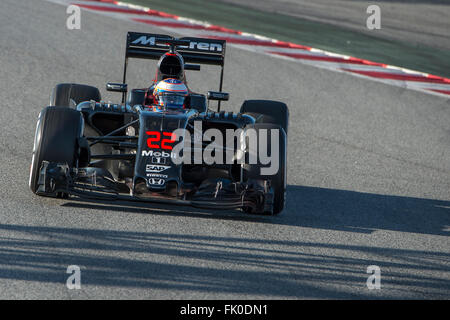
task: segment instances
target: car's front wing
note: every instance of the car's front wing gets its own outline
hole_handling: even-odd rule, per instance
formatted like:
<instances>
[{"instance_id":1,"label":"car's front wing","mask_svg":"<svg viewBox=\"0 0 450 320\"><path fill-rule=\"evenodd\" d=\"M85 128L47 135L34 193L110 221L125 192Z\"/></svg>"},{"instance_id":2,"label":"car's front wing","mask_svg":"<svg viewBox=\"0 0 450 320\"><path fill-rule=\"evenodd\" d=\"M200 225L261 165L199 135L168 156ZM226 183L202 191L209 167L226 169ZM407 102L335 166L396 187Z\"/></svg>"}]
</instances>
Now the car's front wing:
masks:
<instances>
[{"instance_id":1,"label":"car's front wing","mask_svg":"<svg viewBox=\"0 0 450 320\"><path fill-rule=\"evenodd\" d=\"M46 196L59 197L65 197L69 195L92 199L111 200L142 201L191 206L200 208L215 209L230 209L245 208L252 213L263 214L271 214L273 209L273 192L269 181L263 180L251 180L244 183L221 180L208 184L190 194L179 192L180 196L174 197L156 193L144 196L132 195L126 185L115 181L105 169L91 167L83 168L70 168L67 164L43 161L40 171L37 194Z\"/></svg>"}]
</instances>

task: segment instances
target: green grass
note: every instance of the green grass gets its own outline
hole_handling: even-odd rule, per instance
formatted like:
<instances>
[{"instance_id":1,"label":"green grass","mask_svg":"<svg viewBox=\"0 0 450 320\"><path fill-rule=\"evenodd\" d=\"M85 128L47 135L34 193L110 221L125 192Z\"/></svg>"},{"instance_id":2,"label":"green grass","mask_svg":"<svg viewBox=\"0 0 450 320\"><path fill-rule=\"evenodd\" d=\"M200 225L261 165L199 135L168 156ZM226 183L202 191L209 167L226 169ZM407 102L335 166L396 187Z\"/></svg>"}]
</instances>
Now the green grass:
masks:
<instances>
[{"instance_id":1,"label":"green grass","mask_svg":"<svg viewBox=\"0 0 450 320\"><path fill-rule=\"evenodd\" d=\"M257 34L284 41L292 42L333 52L352 56L377 62L389 64L446 77L450 77L450 52L425 46L415 46L405 43L383 39L330 25L284 15L271 13L250 9L240 6L205 0L124 0L127 2L149 7L153 9L185 17L196 19L229 28Z\"/></svg>"}]
</instances>

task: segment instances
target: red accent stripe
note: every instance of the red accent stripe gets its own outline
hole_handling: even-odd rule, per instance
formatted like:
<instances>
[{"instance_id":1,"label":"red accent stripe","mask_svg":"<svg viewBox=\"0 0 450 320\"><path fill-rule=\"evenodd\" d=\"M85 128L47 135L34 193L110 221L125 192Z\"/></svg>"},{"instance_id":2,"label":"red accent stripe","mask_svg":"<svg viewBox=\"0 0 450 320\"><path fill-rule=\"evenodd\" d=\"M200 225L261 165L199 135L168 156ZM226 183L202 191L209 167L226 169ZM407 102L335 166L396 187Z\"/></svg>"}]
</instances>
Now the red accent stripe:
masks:
<instances>
[{"instance_id":1,"label":"red accent stripe","mask_svg":"<svg viewBox=\"0 0 450 320\"><path fill-rule=\"evenodd\" d=\"M138 18L134 18L131 20L138 22L149 24L162 27L183 28L211 31L227 33L234 34L240 34L240 32L229 29L211 25L212 26L206 26L198 24L184 23L180 22L160 21L150 20Z\"/></svg>"},{"instance_id":2,"label":"red accent stripe","mask_svg":"<svg viewBox=\"0 0 450 320\"><path fill-rule=\"evenodd\" d=\"M105 7L96 5L82 4L78 4L78 6L84 8L88 9L95 10L110 12L116 12L125 13L136 14L145 15L148 13L147 12L140 10L126 8L116 7Z\"/></svg>"},{"instance_id":3,"label":"red accent stripe","mask_svg":"<svg viewBox=\"0 0 450 320\"><path fill-rule=\"evenodd\" d=\"M385 64L377 63L366 60L351 57L347 58L334 57L330 56L322 55L324 56L314 56L298 53L291 53L277 52L271 51L268 53L275 54L285 56L297 59L314 60L319 61L332 62L350 64L357 64L372 65L376 66L385 67L386 65Z\"/></svg>"},{"instance_id":4,"label":"red accent stripe","mask_svg":"<svg viewBox=\"0 0 450 320\"><path fill-rule=\"evenodd\" d=\"M343 68L341 69L345 71L361 74L371 77L388 79L397 80L409 81L424 82L433 83L450 84L450 79L440 77L431 75L426 76L420 75L396 74L389 73L385 72L369 71L354 70Z\"/></svg>"},{"instance_id":5,"label":"red accent stripe","mask_svg":"<svg viewBox=\"0 0 450 320\"><path fill-rule=\"evenodd\" d=\"M193 29L213 31L234 34L240 35L242 32L218 26L212 25L208 26L192 24L188 23L155 21L148 20L136 18L133 21L150 24L158 26L162 26L178 28L188 28ZM78 4L78 6L88 9L95 10L110 12L114 12L130 14L144 15L157 16L178 19L178 16L154 10L144 11L137 9L133 9L121 7L113 8L115 7L105 7L96 5L84 4ZM89 0L87 1L99 2L112 3L117 4L117 1L111 0Z\"/></svg>"},{"instance_id":6,"label":"red accent stripe","mask_svg":"<svg viewBox=\"0 0 450 320\"><path fill-rule=\"evenodd\" d=\"M310 50L312 48L310 47L304 46L292 43L285 42L281 41L276 41L274 42L265 40L251 39L247 39L231 38L227 37L211 36L206 35L205 37L212 39L221 39L225 40L230 43L239 44L249 45L260 46L268 46L272 47L289 48L293 48L306 50Z\"/></svg>"},{"instance_id":7,"label":"red accent stripe","mask_svg":"<svg viewBox=\"0 0 450 320\"><path fill-rule=\"evenodd\" d=\"M185 28L194 29L206 29L206 27L201 25L190 24L177 22L161 21L149 20L138 18L134 18L131 20L138 22L154 25L162 27Z\"/></svg>"},{"instance_id":8,"label":"red accent stripe","mask_svg":"<svg viewBox=\"0 0 450 320\"><path fill-rule=\"evenodd\" d=\"M211 25L207 27L207 30L221 32L240 35L243 33L240 31L238 31L230 29L223 27L212 25Z\"/></svg>"},{"instance_id":9,"label":"red accent stripe","mask_svg":"<svg viewBox=\"0 0 450 320\"><path fill-rule=\"evenodd\" d=\"M157 16L171 18L178 18L177 16L161 12L154 10L145 11L137 9L132 9L121 7L107 7L95 5L85 4L77 4L77 6L88 9L101 11L110 12L124 13L131 14L144 15Z\"/></svg>"},{"instance_id":10,"label":"red accent stripe","mask_svg":"<svg viewBox=\"0 0 450 320\"><path fill-rule=\"evenodd\" d=\"M450 90L446 90L430 89L426 89L428 90L444 94L449 95L450 95Z\"/></svg>"},{"instance_id":11,"label":"red accent stripe","mask_svg":"<svg viewBox=\"0 0 450 320\"><path fill-rule=\"evenodd\" d=\"M114 0L82 0L85 1L97 2L108 3L112 3L118 5L118 1ZM75 4L74 2L73 4Z\"/></svg>"}]
</instances>

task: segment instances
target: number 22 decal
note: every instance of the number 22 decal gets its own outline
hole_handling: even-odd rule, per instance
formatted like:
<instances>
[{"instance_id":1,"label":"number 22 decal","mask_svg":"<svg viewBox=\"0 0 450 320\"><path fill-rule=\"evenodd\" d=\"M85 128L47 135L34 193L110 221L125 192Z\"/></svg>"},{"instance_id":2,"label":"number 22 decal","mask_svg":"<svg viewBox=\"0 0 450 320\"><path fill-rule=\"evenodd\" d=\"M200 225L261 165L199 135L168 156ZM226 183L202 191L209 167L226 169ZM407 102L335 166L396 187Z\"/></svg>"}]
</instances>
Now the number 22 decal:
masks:
<instances>
[{"instance_id":1,"label":"number 22 decal","mask_svg":"<svg viewBox=\"0 0 450 320\"><path fill-rule=\"evenodd\" d=\"M161 132L157 131L147 131L146 134L150 136L152 136L147 139L147 145L148 147L153 149L155 148L159 149L159 148L167 150L172 150L174 146L168 145L176 141L176 136L174 133L166 132L162 132L163 136L168 137L170 138L163 138L161 141ZM157 143L161 142L161 144Z\"/></svg>"}]
</instances>

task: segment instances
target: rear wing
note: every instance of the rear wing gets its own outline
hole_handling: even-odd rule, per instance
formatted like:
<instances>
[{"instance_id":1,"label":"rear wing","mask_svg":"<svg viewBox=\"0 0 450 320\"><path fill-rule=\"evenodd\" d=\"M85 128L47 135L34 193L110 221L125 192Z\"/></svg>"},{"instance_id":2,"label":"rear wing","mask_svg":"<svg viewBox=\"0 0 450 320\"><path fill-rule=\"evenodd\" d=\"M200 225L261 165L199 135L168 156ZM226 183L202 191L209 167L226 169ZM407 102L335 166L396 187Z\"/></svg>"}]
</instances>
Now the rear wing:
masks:
<instances>
[{"instance_id":1,"label":"rear wing","mask_svg":"<svg viewBox=\"0 0 450 320\"><path fill-rule=\"evenodd\" d=\"M221 70L219 90L221 93L223 82L223 73L225 56L226 40L210 39L206 38L184 37L177 40L189 41L189 45L181 45L177 46L176 50L183 58L185 62L192 63L214 65L220 66ZM170 50L170 46L161 42L161 40L176 40L171 36L159 34L153 34L133 32L128 32L127 37L123 79L123 83L126 84L126 75L128 60L130 58L150 59L157 60L164 54Z\"/></svg>"},{"instance_id":2,"label":"rear wing","mask_svg":"<svg viewBox=\"0 0 450 320\"><path fill-rule=\"evenodd\" d=\"M219 40L203 38L184 37L177 40L189 41L189 46L177 46L177 52L181 54L185 62L224 66L226 40ZM159 40L169 39L174 40L175 38L167 35L151 34L132 32L128 32L127 36L126 51L126 58L158 59L165 53L169 51L169 46L159 43Z\"/></svg>"}]
</instances>

